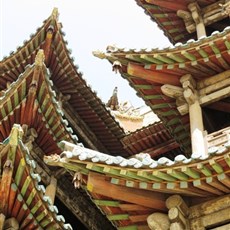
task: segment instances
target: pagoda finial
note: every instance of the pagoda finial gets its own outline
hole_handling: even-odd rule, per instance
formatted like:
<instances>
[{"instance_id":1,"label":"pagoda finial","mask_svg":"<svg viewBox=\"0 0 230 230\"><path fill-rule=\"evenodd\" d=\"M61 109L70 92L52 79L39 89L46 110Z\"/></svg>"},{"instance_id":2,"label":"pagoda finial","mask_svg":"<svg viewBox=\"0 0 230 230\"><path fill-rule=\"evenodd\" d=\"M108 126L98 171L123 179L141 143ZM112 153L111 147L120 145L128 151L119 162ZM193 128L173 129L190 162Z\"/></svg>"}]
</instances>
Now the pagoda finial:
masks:
<instances>
[{"instance_id":1,"label":"pagoda finial","mask_svg":"<svg viewBox=\"0 0 230 230\"><path fill-rule=\"evenodd\" d=\"M39 51L38 51L36 56L35 59L35 65L38 66L42 66L44 63L45 58L44 51L45 50L39 49Z\"/></svg>"},{"instance_id":2,"label":"pagoda finial","mask_svg":"<svg viewBox=\"0 0 230 230\"><path fill-rule=\"evenodd\" d=\"M59 15L58 10L59 9L55 7L52 12L52 17L57 20Z\"/></svg>"},{"instance_id":3,"label":"pagoda finial","mask_svg":"<svg viewBox=\"0 0 230 230\"><path fill-rule=\"evenodd\" d=\"M118 89L116 86L113 91L113 94L110 98L106 105L108 107L112 109L113 110L118 110L119 106L117 94Z\"/></svg>"}]
</instances>

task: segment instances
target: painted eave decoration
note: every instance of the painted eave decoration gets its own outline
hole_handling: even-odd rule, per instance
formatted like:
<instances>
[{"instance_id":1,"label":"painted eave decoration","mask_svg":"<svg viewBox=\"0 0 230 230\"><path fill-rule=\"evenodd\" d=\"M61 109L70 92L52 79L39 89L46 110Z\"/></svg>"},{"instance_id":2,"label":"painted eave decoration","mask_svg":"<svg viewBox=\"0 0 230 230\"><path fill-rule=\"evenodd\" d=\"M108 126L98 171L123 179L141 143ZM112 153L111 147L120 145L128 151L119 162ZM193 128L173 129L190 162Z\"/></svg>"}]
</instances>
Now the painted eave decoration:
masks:
<instances>
[{"instance_id":1,"label":"painted eave decoration","mask_svg":"<svg viewBox=\"0 0 230 230\"><path fill-rule=\"evenodd\" d=\"M192 18L191 13L189 9L189 4L197 4L198 7L201 14L208 33L210 34L218 28L219 31L222 31L228 24L228 15L225 11L226 7L225 4L225 0L213 0L207 1L199 0L195 1L191 0L179 0L175 1L169 0L135 0L138 6L144 9L144 11L158 26L164 33L167 38L174 44L181 42L182 43L186 43L190 39L196 39L195 23ZM218 23L220 19L223 23Z\"/></svg>"},{"instance_id":2,"label":"painted eave decoration","mask_svg":"<svg viewBox=\"0 0 230 230\"><path fill-rule=\"evenodd\" d=\"M50 78L49 70L45 66L43 60L43 51L40 49L35 59L35 64L26 66L25 72L20 75L16 81L8 85L8 89L1 91L0 114L0 136L2 141L8 136L14 123L25 125L31 129L32 127L34 131L33 138L30 142L35 142L40 146L46 154L60 153L60 150L56 143L64 139L77 144L78 139L76 135L73 134L73 130L68 125L68 121L63 118L63 113L55 91L52 90L53 84Z\"/></svg>"},{"instance_id":3,"label":"painted eave decoration","mask_svg":"<svg viewBox=\"0 0 230 230\"><path fill-rule=\"evenodd\" d=\"M17 226L21 229L51 229L70 230L73 228L68 224L66 224L63 216L58 214L58 208L54 205L52 203L49 197L45 195L45 187L39 184L41 180L40 176L33 172L37 164L31 159L29 151L22 141L23 135L23 131L21 127L15 124L8 138L4 142L0 144L0 201L1 199L0 208L0 212L5 218L5 226L0 226L7 230L7 223L14 223L14 227Z\"/></svg>"},{"instance_id":4,"label":"painted eave decoration","mask_svg":"<svg viewBox=\"0 0 230 230\"><path fill-rule=\"evenodd\" d=\"M119 140L121 138L126 134L115 118L106 107L105 105L97 95L86 82L83 78L83 73L79 71L79 67L74 64L74 59L71 55L71 50L67 48L68 43L65 39L65 34L62 29L62 25L58 21L58 12L56 7L49 18L45 20L42 26L38 28L35 34L32 34L29 40L24 42L23 46L17 48L15 52L10 53L10 56L4 58L0 63L0 72L1 76L0 81L0 89L4 90L7 84L11 83L17 80L18 76L23 73L28 65L33 65L36 55L40 49L44 50L45 60L44 59L45 66L50 70L50 80L53 82L55 90L62 101L66 111L72 111L69 113L77 113L90 130L94 133L105 148L105 151L109 152L112 154L119 152L124 155L129 155L124 150Z\"/></svg>"},{"instance_id":5,"label":"painted eave decoration","mask_svg":"<svg viewBox=\"0 0 230 230\"><path fill-rule=\"evenodd\" d=\"M187 156L191 156L189 117L186 111L189 111L184 107L178 106L175 98L167 96L162 92L162 86L169 84L177 87L181 87L180 78L187 74L191 74L198 83L200 80L200 90L205 92L205 86L203 83L206 78L222 74L228 76L230 65L229 53L230 47L230 27L226 27L224 31L220 33L216 31L209 37L203 37L196 41L191 39L185 44L178 44L174 47L162 49L152 49L132 50L120 49L116 47L112 49L108 45L106 52L94 51L93 54L99 58L108 60L111 64L120 63L119 67L119 71L122 77L128 80L131 86L137 91L137 95L141 97L146 103L157 115L175 139L180 146L182 150ZM208 97L212 97L212 93L203 93L204 97L202 100ZM179 112L178 108L183 110L185 108L183 115ZM210 106L201 102L201 106ZM229 95L226 92L226 97Z\"/></svg>"},{"instance_id":6,"label":"painted eave decoration","mask_svg":"<svg viewBox=\"0 0 230 230\"><path fill-rule=\"evenodd\" d=\"M215 146L209 149L209 155L205 158L194 159L179 155L173 160L164 157L154 160L147 153L141 153L130 159L126 159L120 156L112 156L66 142L60 144L63 150L61 155L44 156L44 161L49 165L62 167L76 173L73 180L76 187L82 187L87 189L96 205L103 211L109 220L119 229L129 229L132 225L134 229L141 229L147 226L146 220L147 216L154 212L167 212L164 200L171 194L179 194L186 197L198 197L199 199L221 195L228 194L230 190L229 175L230 170L229 139L228 137L223 145Z\"/></svg>"}]
</instances>

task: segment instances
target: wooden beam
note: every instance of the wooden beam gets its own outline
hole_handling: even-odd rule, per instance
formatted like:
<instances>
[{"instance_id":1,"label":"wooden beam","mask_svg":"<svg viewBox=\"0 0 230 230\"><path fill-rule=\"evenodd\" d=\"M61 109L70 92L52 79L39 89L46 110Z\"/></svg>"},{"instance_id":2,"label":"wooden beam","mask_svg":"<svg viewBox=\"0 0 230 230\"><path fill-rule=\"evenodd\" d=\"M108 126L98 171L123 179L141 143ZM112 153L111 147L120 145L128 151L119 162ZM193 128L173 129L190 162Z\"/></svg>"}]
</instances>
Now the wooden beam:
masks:
<instances>
[{"instance_id":1,"label":"wooden beam","mask_svg":"<svg viewBox=\"0 0 230 230\"><path fill-rule=\"evenodd\" d=\"M208 108L223 112L230 113L230 103L229 103L222 101L218 101L216 102L215 102L206 106Z\"/></svg>"},{"instance_id":2,"label":"wooden beam","mask_svg":"<svg viewBox=\"0 0 230 230\"><path fill-rule=\"evenodd\" d=\"M208 94L209 95L200 96L199 101L199 102L201 106L205 106L218 101L228 97L230 96L230 86L224 88L212 93ZM188 113L188 106L189 105L185 104L178 107L177 108L181 115L184 115Z\"/></svg>"},{"instance_id":3,"label":"wooden beam","mask_svg":"<svg viewBox=\"0 0 230 230\"><path fill-rule=\"evenodd\" d=\"M144 214L146 215L130 215L129 218L133 223L143 222L147 221L147 216L148 218L149 214Z\"/></svg>"},{"instance_id":4,"label":"wooden beam","mask_svg":"<svg viewBox=\"0 0 230 230\"><path fill-rule=\"evenodd\" d=\"M100 212L98 212L98 208L94 205L88 202L88 200L82 196L83 190L74 189L72 182L68 178L67 172L65 175L61 174L58 178L57 191L56 195L60 200L73 214L75 216L85 225L88 230L93 228L98 229L115 229L104 215ZM32 157L36 160L37 164L36 171L41 177L44 184L48 186L50 179L50 174L54 174L54 170L52 170L45 164L43 160L44 152L35 144L32 152L31 153ZM88 214L92 213L90 220Z\"/></svg>"},{"instance_id":5,"label":"wooden beam","mask_svg":"<svg viewBox=\"0 0 230 230\"><path fill-rule=\"evenodd\" d=\"M127 72L129 75L143 79L153 83L166 84L170 84L178 86L180 86L180 84L179 77L175 75L163 73L160 71L148 70L146 69L142 66L137 64L131 63L129 63L127 67Z\"/></svg>"},{"instance_id":6,"label":"wooden beam","mask_svg":"<svg viewBox=\"0 0 230 230\"><path fill-rule=\"evenodd\" d=\"M97 173L90 172L88 178L87 189L91 192L106 196L118 200L120 200L132 203L151 208L160 209L158 210L166 211L165 201L166 197L164 194L160 194L160 193L142 190L131 188L120 186L112 184L106 180L105 176L103 176Z\"/></svg>"},{"instance_id":7,"label":"wooden beam","mask_svg":"<svg viewBox=\"0 0 230 230\"><path fill-rule=\"evenodd\" d=\"M184 4L180 2L175 1L171 1L171 0L170 1L164 0L165 1L159 0L145 0L147 3L159 6L160 7L175 11L180 10L178 9L183 10L187 10L187 7L185 3Z\"/></svg>"},{"instance_id":8,"label":"wooden beam","mask_svg":"<svg viewBox=\"0 0 230 230\"><path fill-rule=\"evenodd\" d=\"M154 210L147 207L142 206L135 204L119 204L119 208L123 210L124 211L134 211L138 210L141 211L145 211Z\"/></svg>"},{"instance_id":9,"label":"wooden beam","mask_svg":"<svg viewBox=\"0 0 230 230\"><path fill-rule=\"evenodd\" d=\"M168 140L168 141L158 145L155 147L145 150L145 152L147 152L152 156L150 157L155 157L163 154L173 150L174 149L179 148L179 144L175 141L172 139L170 140Z\"/></svg>"}]
</instances>

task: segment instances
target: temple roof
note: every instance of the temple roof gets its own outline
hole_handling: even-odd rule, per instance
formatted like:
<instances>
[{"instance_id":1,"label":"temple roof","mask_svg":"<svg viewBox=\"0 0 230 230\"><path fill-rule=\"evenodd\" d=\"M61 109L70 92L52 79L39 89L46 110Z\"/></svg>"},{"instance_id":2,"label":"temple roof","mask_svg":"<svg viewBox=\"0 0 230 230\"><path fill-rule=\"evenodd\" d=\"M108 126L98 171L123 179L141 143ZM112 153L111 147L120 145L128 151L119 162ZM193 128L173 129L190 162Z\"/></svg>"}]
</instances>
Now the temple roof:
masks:
<instances>
[{"instance_id":1,"label":"temple roof","mask_svg":"<svg viewBox=\"0 0 230 230\"><path fill-rule=\"evenodd\" d=\"M172 159L176 156L182 153L177 142L175 141L169 132L164 126L162 122L156 122L126 135L125 137L121 139L122 144L123 144L125 149L132 155L139 154L137 153L143 152L148 153L153 159L159 158L164 155Z\"/></svg>"},{"instance_id":2,"label":"temple roof","mask_svg":"<svg viewBox=\"0 0 230 230\"><path fill-rule=\"evenodd\" d=\"M161 87L166 84L170 84L176 86L180 86L181 84L179 80L184 74L191 74L198 81L203 81L208 77L222 73L227 74L230 64L228 56L230 47L229 38L229 33L230 29L228 26L222 33L216 32L209 37L203 37L197 41L193 40L188 41L186 44L179 44L172 48L145 50L134 50L132 49L128 50L115 48L106 52L95 51L94 55L100 58L108 60L111 64L118 63L117 66L123 78L127 79L132 87L136 90L138 94L146 103L158 116L169 131L180 145L185 154L191 154L190 144L189 119L188 114L180 115L174 98L167 96L162 92ZM223 107L217 102L207 106L215 110L219 110ZM220 102L227 106L228 105L227 101ZM211 124L215 127L215 121ZM204 88L203 84L200 88Z\"/></svg>"},{"instance_id":3,"label":"temple roof","mask_svg":"<svg viewBox=\"0 0 230 230\"><path fill-rule=\"evenodd\" d=\"M209 140L212 142L212 146L209 150L209 155L205 158L194 159L179 155L173 160L163 157L159 158L157 161L152 159L149 154L141 153L130 159L126 159L119 156L115 157L66 142L61 143L63 151L61 155L45 156L44 160L48 165L59 166L76 172L78 176L74 177L76 180L81 174L87 185L87 189L91 194L96 205L98 205L112 222L119 229L125 226L134 226L138 229L146 225L146 217L154 211L167 211L163 201L171 194L179 194L183 196L190 202L189 197L199 197L200 200L215 196L228 194L230 190L229 178L230 158L229 151L230 141L228 136L229 128L209 136ZM121 209L122 205L133 206L132 211ZM226 132L224 140L222 134ZM84 186L84 182L78 186ZM80 181L75 182L80 184Z\"/></svg>"},{"instance_id":4,"label":"temple roof","mask_svg":"<svg viewBox=\"0 0 230 230\"><path fill-rule=\"evenodd\" d=\"M40 176L34 172L36 165L35 161L31 159L29 151L22 141L23 135L22 128L18 125L14 125L9 137L2 143L0 143L0 186L0 213L4 214L7 219L14 217L19 225L20 229L59 229L61 230L66 229L71 230L72 228L69 224L65 224L65 220L64 217L58 214L58 208L54 205L52 203L49 197L45 195L45 187L39 184L41 180Z\"/></svg>"},{"instance_id":5,"label":"temple roof","mask_svg":"<svg viewBox=\"0 0 230 230\"><path fill-rule=\"evenodd\" d=\"M46 154L59 153L60 151L56 143L62 140L67 140L74 143L77 143L78 139L76 135L73 134L73 130L68 125L68 121L64 119L62 111L56 95L52 88L53 84L50 78L50 73L43 63L39 66L35 61L35 64L27 66L25 72L20 75L15 82L8 86L9 88L1 91L1 103L0 114L1 122L0 131L1 141L7 138L14 123L17 123L23 125L27 125L30 129L33 128L36 133L34 137L35 141L43 150ZM41 50L40 54L44 53Z\"/></svg>"},{"instance_id":6,"label":"temple roof","mask_svg":"<svg viewBox=\"0 0 230 230\"><path fill-rule=\"evenodd\" d=\"M71 51L67 47L67 42L64 38L64 33L61 25L58 21L58 13L56 8L52 14L34 34L32 34L30 40L24 42L23 46L19 47L16 51L11 53L10 56L6 57L0 62L1 70L0 89L6 88L7 82L12 82L16 80L20 74L24 72L28 64L32 65L39 49L43 49L45 54L45 64L50 72L50 79L54 83L54 88L57 93L63 100L63 109L74 130L81 139L86 139L82 131L89 132L85 135L92 136L91 141L88 140L88 145L93 148L102 150L111 154L115 154L117 151L127 156L127 154L123 149L119 139L125 135L124 130L106 108L104 104L83 78L83 74L78 70L78 66L74 65L74 59L71 55ZM70 115L75 113L75 118ZM76 122L76 117L79 118ZM79 121L81 118L82 122Z\"/></svg>"},{"instance_id":7,"label":"temple roof","mask_svg":"<svg viewBox=\"0 0 230 230\"><path fill-rule=\"evenodd\" d=\"M178 1L166 0L163 1L159 0L135 0L138 5L144 9L146 14L150 16L153 21L157 23L158 26L162 29L164 33L174 45L179 42L185 43L191 39L196 39L195 24L191 17L191 22L188 18L190 28L194 28L189 32L187 31L185 23L181 17L180 18L177 13L179 9L189 13L188 4L196 2L199 6L203 15L204 21L206 25L206 29L209 36L215 29L221 31L228 26L228 15L223 13L224 9L223 10L222 5L226 4L224 0L218 0L220 1L212 0L208 1L200 0L195 1L191 0L176 0ZM216 13L222 20L220 24L217 19L215 22L214 16ZM210 16L213 16L213 20L209 19Z\"/></svg>"}]
</instances>

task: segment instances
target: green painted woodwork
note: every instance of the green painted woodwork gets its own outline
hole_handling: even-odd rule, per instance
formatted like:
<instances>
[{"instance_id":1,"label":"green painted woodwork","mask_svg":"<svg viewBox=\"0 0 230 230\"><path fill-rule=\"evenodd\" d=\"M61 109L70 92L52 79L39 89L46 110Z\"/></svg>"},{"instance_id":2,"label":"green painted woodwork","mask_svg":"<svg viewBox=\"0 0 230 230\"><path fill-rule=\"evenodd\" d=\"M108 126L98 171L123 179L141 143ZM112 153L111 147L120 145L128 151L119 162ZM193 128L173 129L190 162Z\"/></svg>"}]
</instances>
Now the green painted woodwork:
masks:
<instances>
[{"instance_id":1,"label":"green painted woodwork","mask_svg":"<svg viewBox=\"0 0 230 230\"><path fill-rule=\"evenodd\" d=\"M89 169L93 171L102 173L104 168L102 166L98 166L92 163L88 163L86 166L86 169Z\"/></svg>"},{"instance_id":2,"label":"green painted woodwork","mask_svg":"<svg viewBox=\"0 0 230 230\"><path fill-rule=\"evenodd\" d=\"M185 37L183 33L180 34L174 37L174 40L177 41L184 38Z\"/></svg>"},{"instance_id":3,"label":"green painted woodwork","mask_svg":"<svg viewBox=\"0 0 230 230\"><path fill-rule=\"evenodd\" d=\"M132 181L128 181L127 179L126 183L126 187L134 187L135 185L136 184Z\"/></svg>"},{"instance_id":4,"label":"green painted woodwork","mask_svg":"<svg viewBox=\"0 0 230 230\"><path fill-rule=\"evenodd\" d=\"M163 104L159 104L151 105L151 107L153 110L158 109L166 108L170 107L169 104L165 103L161 103Z\"/></svg>"},{"instance_id":5,"label":"green painted woodwork","mask_svg":"<svg viewBox=\"0 0 230 230\"><path fill-rule=\"evenodd\" d=\"M49 106L47 110L44 115L47 119L48 118L52 110L52 106ZM49 123L49 122L48 121L48 123Z\"/></svg>"},{"instance_id":6,"label":"green painted woodwork","mask_svg":"<svg viewBox=\"0 0 230 230\"><path fill-rule=\"evenodd\" d=\"M31 176L27 176L26 180L25 180L23 185L21 189L21 194L24 196L27 190L29 185L32 181L30 177Z\"/></svg>"},{"instance_id":7,"label":"green painted woodwork","mask_svg":"<svg viewBox=\"0 0 230 230\"><path fill-rule=\"evenodd\" d=\"M47 226L51 221L51 217L48 219L44 219L40 224L43 228Z\"/></svg>"},{"instance_id":8,"label":"green painted woodwork","mask_svg":"<svg viewBox=\"0 0 230 230\"><path fill-rule=\"evenodd\" d=\"M162 183L153 183L152 187L153 189L157 189L157 190L161 189Z\"/></svg>"},{"instance_id":9,"label":"green painted woodwork","mask_svg":"<svg viewBox=\"0 0 230 230\"><path fill-rule=\"evenodd\" d=\"M192 54L186 51L182 51L181 54L189 60L192 61L196 61L196 57Z\"/></svg>"},{"instance_id":10,"label":"green painted woodwork","mask_svg":"<svg viewBox=\"0 0 230 230\"><path fill-rule=\"evenodd\" d=\"M46 83L44 81L39 88L38 97L38 101L40 102L44 93L46 87Z\"/></svg>"},{"instance_id":11,"label":"green painted woodwork","mask_svg":"<svg viewBox=\"0 0 230 230\"><path fill-rule=\"evenodd\" d=\"M162 95L147 95L143 97L145 98L144 99L148 100L155 99L162 99Z\"/></svg>"},{"instance_id":12,"label":"green painted woodwork","mask_svg":"<svg viewBox=\"0 0 230 230\"><path fill-rule=\"evenodd\" d=\"M30 54L31 52L32 54L35 49L33 43L33 39L29 44Z\"/></svg>"},{"instance_id":13,"label":"green painted woodwork","mask_svg":"<svg viewBox=\"0 0 230 230\"><path fill-rule=\"evenodd\" d=\"M55 135L56 138L60 137L65 131L63 127L62 126L60 130L59 128L59 130ZM59 124L60 126L60 123Z\"/></svg>"},{"instance_id":14,"label":"green painted woodwork","mask_svg":"<svg viewBox=\"0 0 230 230\"><path fill-rule=\"evenodd\" d=\"M23 158L21 158L20 162L15 175L15 182L18 187L20 184L21 179L24 171L25 169L26 164L25 163L25 159Z\"/></svg>"},{"instance_id":15,"label":"green painted woodwork","mask_svg":"<svg viewBox=\"0 0 230 230\"><path fill-rule=\"evenodd\" d=\"M166 173L159 171L155 170L154 172L153 170L153 175L163 180L168 181L176 181L176 178L175 178L170 175L169 175Z\"/></svg>"},{"instance_id":16,"label":"green painted woodwork","mask_svg":"<svg viewBox=\"0 0 230 230\"><path fill-rule=\"evenodd\" d=\"M143 4L144 8L151 10L152 9L157 10L160 8L158 6L151 4Z\"/></svg>"},{"instance_id":17,"label":"green painted woodwork","mask_svg":"<svg viewBox=\"0 0 230 230\"><path fill-rule=\"evenodd\" d=\"M147 189L148 187L148 183L144 182L140 182L139 184L139 188L143 189Z\"/></svg>"},{"instance_id":18,"label":"green painted woodwork","mask_svg":"<svg viewBox=\"0 0 230 230\"><path fill-rule=\"evenodd\" d=\"M175 63L174 60L171 59L165 56L158 54L154 54L154 58L155 58L163 62L164 63L171 64Z\"/></svg>"},{"instance_id":19,"label":"green painted woodwork","mask_svg":"<svg viewBox=\"0 0 230 230\"><path fill-rule=\"evenodd\" d=\"M173 60L177 62L182 63L186 61L186 60L178 55L170 53L166 55L168 56L168 57Z\"/></svg>"},{"instance_id":20,"label":"green painted woodwork","mask_svg":"<svg viewBox=\"0 0 230 230\"><path fill-rule=\"evenodd\" d=\"M230 50L230 42L226 40L224 43L227 49Z\"/></svg>"},{"instance_id":21,"label":"green painted woodwork","mask_svg":"<svg viewBox=\"0 0 230 230\"><path fill-rule=\"evenodd\" d=\"M173 33L180 32L180 29L178 27L174 27L174 28L168 30L168 33L172 34Z\"/></svg>"},{"instance_id":22,"label":"green painted woodwork","mask_svg":"<svg viewBox=\"0 0 230 230\"><path fill-rule=\"evenodd\" d=\"M6 112L4 106L0 108L2 117L5 118L6 116Z\"/></svg>"},{"instance_id":23,"label":"green painted woodwork","mask_svg":"<svg viewBox=\"0 0 230 230\"><path fill-rule=\"evenodd\" d=\"M116 229L121 230L138 230L138 227L135 225L130 225L132 226L119 227Z\"/></svg>"},{"instance_id":24,"label":"green painted woodwork","mask_svg":"<svg viewBox=\"0 0 230 230\"><path fill-rule=\"evenodd\" d=\"M175 65L173 64L168 64L167 66L168 67L166 68L170 70L175 68L176 67L176 63Z\"/></svg>"},{"instance_id":25,"label":"green painted woodwork","mask_svg":"<svg viewBox=\"0 0 230 230\"><path fill-rule=\"evenodd\" d=\"M219 174L217 176L218 180L222 182L224 184L226 184L225 181L228 181L230 184L229 180L230 182L230 178L224 173ZM229 185L228 184L228 186L229 186Z\"/></svg>"},{"instance_id":26,"label":"green painted woodwork","mask_svg":"<svg viewBox=\"0 0 230 230\"><path fill-rule=\"evenodd\" d=\"M200 174L196 171L195 170L190 168L186 166L182 166L181 171L182 169L182 172L186 174L192 178L195 179L199 179L200 178Z\"/></svg>"},{"instance_id":27,"label":"green painted woodwork","mask_svg":"<svg viewBox=\"0 0 230 230\"><path fill-rule=\"evenodd\" d=\"M36 194L36 191L34 187L33 189L30 193L26 201L26 203L29 207Z\"/></svg>"},{"instance_id":28,"label":"green painted woodwork","mask_svg":"<svg viewBox=\"0 0 230 230\"><path fill-rule=\"evenodd\" d=\"M168 18L168 14L152 14L154 18Z\"/></svg>"},{"instance_id":29,"label":"green painted woodwork","mask_svg":"<svg viewBox=\"0 0 230 230\"><path fill-rule=\"evenodd\" d=\"M14 99L14 105L16 108L19 104L19 95L17 89L14 93L14 97L13 95Z\"/></svg>"},{"instance_id":30,"label":"green painted woodwork","mask_svg":"<svg viewBox=\"0 0 230 230\"><path fill-rule=\"evenodd\" d=\"M212 176L212 173L210 169L201 163L198 163L197 165L197 169L201 171L205 176Z\"/></svg>"},{"instance_id":31,"label":"green painted woodwork","mask_svg":"<svg viewBox=\"0 0 230 230\"><path fill-rule=\"evenodd\" d=\"M182 141L183 139L188 138L190 134L187 132L183 132L177 135L176 136L176 137L178 141ZM181 126L183 127L182 124Z\"/></svg>"},{"instance_id":32,"label":"green painted woodwork","mask_svg":"<svg viewBox=\"0 0 230 230\"><path fill-rule=\"evenodd\" d=\"M150 85L134 85L135 88L141 89L145 89L145 90L149 89L149 90L154 88Z\"/></svg>"},{"instance_id":33,"label":"green painted woodwork","mask_svg":"<svg viewBox=\"0 0 230 230\"><path fill-rule=\"evenodd\" d=\"M184 173L177 170L172 169L168 169L167 172L168 174L180 180L185 181L189 179L188 175L187 175Z\"/></svg>"},{"instance_id":34,"label":"green painted woodwork","mask_svg":"<svg viewBox=\"0 0 230 230\"><path fill-rule=\"evenodd\" d=\"M20 94L21 96L21 100L23 100L26 96L26 80L23 80L21 86L21 90Z\"/></svg>"},{"instance_id":35,"label":"green painted woodwork","mask_svg":"<svg viewBox=\"0 0 230 230\"><path fill-rule=\"evenodd\" d=\"M47 212L41 212L36 218L37 222L41 222L42 223L40 223L42 227L45 227L46 225L45 221L43 224L43 222L45 220L46 221L46 219L47 218L44 219L44 216L45 218L47 214Z\"/></svg>"},{"instance_id":36,"label":"green painted woodwork","mask_svg":"<svg viewBox=\"0 0 230 230\"><path fill-rule=\"evenodd\" d=\"M163 180L157 177L152 175L151 173L147 173L146 171L138 171L137 174L139 177L142 177L147 179L151 181L154 181L159 182L163 181Z\"/></svg>"},{"instance_id":37,"label":"green painted woodwork","mask_svg":"<svg viewBox=\"0 0 230 230\"><path fill-rule=\"evenodd\" d=\"M210 46L215 54L219 54L220 52L220 51L217 47L212 41L211 43L209 43Z\"/></svg>"},{"instance_id":38,"label":"green painted woodwork","mask_svg":"<svg viewBox=\"0 0 230 230\"><path fill-rule=\"evenodd\" d=\"M46 110L48 106L47 105L50 101L50 97L47 95L41 105L41 111L44 113Z\"/></svg>"},{"instance_id":39,"label":"green painted woodwork","mask_svg":"<svg viewBox=\"0 0 230 230\"><path fill-rule=\"evenodd\" d=\"M118 201L106 200L93 200L94 203L99 206L104 206L115 207L119 207L119 203L120 204Z\"/></svg>"},{"instance_id":40,"label":"green painted woodwork","mask_svg":"<svg viewBox=\"0 0 230 230\"><path fill-rule=\"evenodd\" d=\"M33 216L42 205L41 199L40 201L39 199L37 203L36 201L36 203L31 210L31 214L32 212Z\"/></svg>"},{"instance_id":41,"label":"green painted woodwork","mask_svg":"<svg viewBox=\"0 0 230 230\"><path fill-rule=\"evenodd\" d=\"M175 134L179 132L184 129L184 126L182 125L178 125L173 131L174 135Z\"/></svg>"},{"instance_id":42,"label":"green painted woodwork","mask_svg":"<svg viewBox=\"0 0 230 230\"><path fill-rule=\"evenodd\" d=\"M121 179L115 178L111 178L110 183L115 184L119 184L120 180Z\"/></svg>"},{"instance_id":43,"label":"green painted woodwork","mask_svg":"<svg viewBox=\"0 0 230 230\"><path fill-rule=\"evenodd\" d=\"M127 214L115 214L113 215L107 215L107 218L111 221L124 220L128 220L129 219L129 215Z\"/></svg>"},{"instance_id":44,"label":"green painted woodwork","mask_svg":"<svg viewBox=\"0 0 230 230\"><path fill-rule=\"evenodd\" d=\"M71 170L76 172L77 171L81 172L83 174L88 175L89 171L90 170L86 169L83 165L78 164L74 164L66 162L64 163L62 163L64 168Z\"/></svg>"},{"instance_id":45,"label":"green painted woodwork","mask_svg":"<svg viewBox=\"0 0 230 230\"><path fill-rule=\"evenodd\" d=\"M161 111L161 116L168 117L166 116L178 115L180 114L176 111L178 110L168 110L170 111L162 112ZM178 126L177 125L177 127L178 127ZM182 128L183 128L183 127L182 126Z\"/></svg>"},{"instance_id":46,"label":"green painted woodwork","mask_svg":"<svg viewBox=\"0 0 230 230\"><path fill-rule=\"evenodd\" d=\"M145 181L150 181L146 178L144 178L137 175L137 171L126 171L125 175L124 173L125 177L127 177L133 179L135 179Z\"/></svg>"},{"instance_id":47,"label":"green painted woodwork","mask_svg":"<svg viewBox=\"0 0 230 230\"><path fill-rule=\"evenodd\" d=\"M156 65L156 70L163 70L164 66L163 64L161 65Z\"/></svg>"},{"instance_id":48,"label":"green painted woodwork","mask_svg":"<svg viewBox=\"0 0 230 230\"><path fill-rule=\"evenodd\" d=\"M205 58L209 58L207 57L209 56L207 52L206 52L201 48L200 47L196 49L201 56L201 57Z\"/></svg>"},{"instance_id":49,"label":"green painted woodwork","mask_svg":"<svg viewBox=\"0 0 230 230\"><path fill-rule=\"evenodd\" d=\"M145 60L152 63L157 64L163 64L164 62L154 57L152 56L154 55L150 55L142 54L140 57ZM151 65L145 65L146 70L147 69L150 69Z\"/></svg>"},{"instance_id":50,"label":"green painted woodwork","mask_svg":"<svg viewBox=\"0 0 230 230\"><path fill-rule=\"evenodd\" d=\"M220 164L216 163L214 159L213 159L209 161L209 163L214 170L219 174L224 172Z\"/></svg>"},{"instance_id":51,"label":"green painted woodwork","mask_svg":"<svg viewBox=\"0 0 230 230\"><path fill-rule=\"evenodd\" d=\"M180 119L181 118L176 117L167 122L166 126L171 126L177 124L181 122Z\"/></svg>"},{"instance_id":52,"label":"green painted woodwork","mask_svg":"<svg viewBox=\"0 0 230 230\"><path fill-rule=\"evenodd\" d=\"M143 60L140 56L141 55L134 55L128 54L124 56L126 57L125 58L135 61L139 62L140 63L145 63L146 61L147 60Z\"/></svg>"},{"instance_id":53,"label":"green painted woodwork","mask_svg":"<svg viewBox=\"0 0 230 230\"><path fill-rule=\"evenodd\" d=\"M228 154L226 154L225 156L224 154L224 158L229 167L230 167L230 155Z\"/></svg>"}]
</instances>

